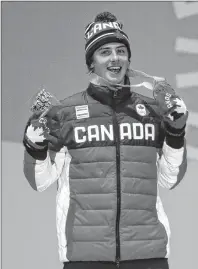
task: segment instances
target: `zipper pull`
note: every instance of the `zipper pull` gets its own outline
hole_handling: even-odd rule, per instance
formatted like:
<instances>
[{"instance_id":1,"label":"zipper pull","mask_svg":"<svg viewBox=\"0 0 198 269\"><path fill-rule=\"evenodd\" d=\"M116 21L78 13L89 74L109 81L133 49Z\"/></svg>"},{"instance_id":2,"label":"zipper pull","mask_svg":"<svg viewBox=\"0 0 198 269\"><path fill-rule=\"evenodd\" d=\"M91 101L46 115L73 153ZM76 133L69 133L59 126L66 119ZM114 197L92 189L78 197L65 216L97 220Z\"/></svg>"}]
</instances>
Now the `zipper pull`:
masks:
<instances>
[{"instance_id":1,"label":"zipper pull","mask_svg":"<svg viewBox=\"0 0 198 269\"><path fill-rule=\"evenodd\" d=\"M117 96L117 91L114 91L113 97L116 98Z\"/></svg>"},{"instance_id":2,"label":"zipper pull","mask_svg":"<svg viewBox=\"0 0 198 269\"><path fill-rule=\"evenodd\" d=\"M120 264L119 258L117 258L116 261L116 267L119 268Z\"/></svg>"}]
</instances>

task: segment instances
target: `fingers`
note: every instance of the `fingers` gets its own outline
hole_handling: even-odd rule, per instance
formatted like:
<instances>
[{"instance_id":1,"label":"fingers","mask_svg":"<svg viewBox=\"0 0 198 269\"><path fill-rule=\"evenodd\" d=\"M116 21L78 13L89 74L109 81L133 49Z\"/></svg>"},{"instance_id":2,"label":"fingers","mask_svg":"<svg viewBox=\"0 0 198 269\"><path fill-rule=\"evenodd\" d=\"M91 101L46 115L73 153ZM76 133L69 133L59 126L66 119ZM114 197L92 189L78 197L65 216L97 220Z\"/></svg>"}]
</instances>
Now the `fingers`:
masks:
<instances>
[{"instance_id":1,"label":"fingers","mask_svg":"<svg viewBox=\"0 0 198 269\"><path fill-rule=\"evenodd\" d=\"M52 106L54 107L50 108L45 116L47 119L55 121L59 121L60 120L60 116L62 105L58 105L56 106Z\"/></svg>"},{"instance_id":2,"label":"fingers","mask_svg":"<svg viewBox=\"0 0 198 269\"><path fill-rule=\"evenodd\" d=\"M60 134L60 113L57 113L60 111L61 105L57 105L49 109L44 117L41 117L42 112L37 112L33 114L30 118L26 127L25 132L28 138L34 143L43 143L46 141L50 142L51 144L58 145L60 144L60 138L59 140Z\"/></svg>"},{"instance_id":3,"label":"fingers","mask_svg":"<svg viewBox=\"0 0 198 269\"><path fill-rule=\"evenodd\" d=\"M57 145L61 144L61 142L59 138L58 139L58 135L57 137L53 135L49 134L51 133L46 133L48 134L45 134L46 140L48 141L53 145Z\"/></svg>"},{"instance_id":4,"label":"fingers","mask_svg":"<svg viewBox=\"0 0 198 269\"><path fill-rule=\"evenodd\" d=\"M172 112L173 114L177 106L175 103L171 108L164 112L164 116L167 117L165 116L169 117L170 114L172 117Z\"/></svg>"},{"instance_id":5,"label":"fingers","mask_svg":"<svg viewBox=\"0 0 198 269\"><path fill-rule=\"evenodd\" d=\"M164 118L164 122L165 122L170 126L173 128L181 130L179 129L181 129L185 127L188 116L188 112L185 116L184 114L179 117L179 118L172 120L169 118L168 117Z\"/></svg>"}]
</instances>

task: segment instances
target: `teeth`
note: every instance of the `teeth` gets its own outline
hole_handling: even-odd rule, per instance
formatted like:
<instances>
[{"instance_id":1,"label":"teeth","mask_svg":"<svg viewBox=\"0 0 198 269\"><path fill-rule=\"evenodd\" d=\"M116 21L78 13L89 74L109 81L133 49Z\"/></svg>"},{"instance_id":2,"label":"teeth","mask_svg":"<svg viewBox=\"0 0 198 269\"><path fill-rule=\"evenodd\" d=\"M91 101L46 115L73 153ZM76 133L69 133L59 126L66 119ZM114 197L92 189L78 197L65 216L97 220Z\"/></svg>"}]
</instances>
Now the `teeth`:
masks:
<instances>
[{"instance_id":1,"label":"teeth","mask_svg":"<svg viewBox=\"0 0 198 269\"><path fill-rule=\"evenodd\" d=\"M120 70L120 67L110 67L107 69L114 70Z\"/></svg>"},{"instance_id":2,"label":"teeth","mask_svg":"<svg viewBox=\"0 0 198 269\"><path fill-rule=\"evenodd\" d=\"M121 67L110 67L107 69L113 72L119 72L121 69Z\"/></svg>"}]
</instances>

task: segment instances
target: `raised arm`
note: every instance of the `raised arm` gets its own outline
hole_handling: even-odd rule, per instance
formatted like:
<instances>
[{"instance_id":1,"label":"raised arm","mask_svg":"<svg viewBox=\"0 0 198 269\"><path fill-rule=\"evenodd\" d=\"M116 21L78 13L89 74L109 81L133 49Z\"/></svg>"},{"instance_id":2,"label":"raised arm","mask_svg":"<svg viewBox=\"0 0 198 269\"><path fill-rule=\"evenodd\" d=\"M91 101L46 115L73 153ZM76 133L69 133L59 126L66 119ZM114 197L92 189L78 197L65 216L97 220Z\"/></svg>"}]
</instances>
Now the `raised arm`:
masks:
<instances>
[{"instance_id":1,"label":"raised arm","mask_svg":"<svg viewBox=\"0 0 198 269\"><path fill-rule=\"evenodd\" d=\"M53 107L47 114L46 118L39 118L39 115L33 114L30 118L26 126L24 134L23 143L25 147L24 158L24 167L23 167L25 176L30 184L35 190L42 191L48 187L59 178L65 166L68 159L69 159L69 155L66 147L62 145L60 137L60 132L61 128L60 121L57 115L58 110L59 112L59 107Z\"/></svg>"},{"instance_id":2,"label":"raised arm","mask_svg":"<svg viewBox=\"0 0 198 269\"><path fill-rule=\"evenodd\" d=\"M185 135L185 131L186 123L188 116L188 112L185 104L183 100L177 95L172 87L165 81L156 82L154 90L154 96L158 104L159 111L161 115L162 121L162 131L165 135L165 139L163 144L162 151L158 155L157 159L158 177L158 181L161 186L171 189L175 188L183 178L186 172L187 168L187 157Z\"/></svg>"}]
</instances>

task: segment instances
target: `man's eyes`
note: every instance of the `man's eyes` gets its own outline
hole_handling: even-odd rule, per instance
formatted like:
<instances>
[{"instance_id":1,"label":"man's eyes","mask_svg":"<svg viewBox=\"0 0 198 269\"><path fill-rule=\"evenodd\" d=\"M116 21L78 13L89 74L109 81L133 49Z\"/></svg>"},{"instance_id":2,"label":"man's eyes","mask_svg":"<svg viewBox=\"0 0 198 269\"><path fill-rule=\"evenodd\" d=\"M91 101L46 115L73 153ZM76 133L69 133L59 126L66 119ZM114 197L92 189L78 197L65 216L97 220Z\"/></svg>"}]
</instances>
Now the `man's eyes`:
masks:
<instances>
[{"instance_id":1,"label":"man's eyes","mask_svg":"<svg viewBox=\"0 0 198 269\"><path fill-rule=\"evenodd\" d=\"M102 50L101 53L101 55L107 55L111 54L111 51L109 50Z\"/></svg>"},{"instance_id":2,"label":"man's eyes","mask_svg":"<svg viewBox=\"0 0 198 269\"><path fill-rule=\"evenodd\" d=\"M107 49L103 50L102 49L100 53L102 54L100 55L104 55L105 57L105 55L109 55L113 52L111 50ZM126 54L126 50L124 48L120 48L116 50L117 54L121 55Z\"/></svg>"},{"instance_id":3,"label":"man's eyes","mask_svg":"<svg viewBox=\"0 0 198 269\"><path fill-rule=\"evenodd\" d=\"M126 50L124 49L119 49L116 51L120 54L125 54L126 52Z\"/></svg>"}]
</instances>

